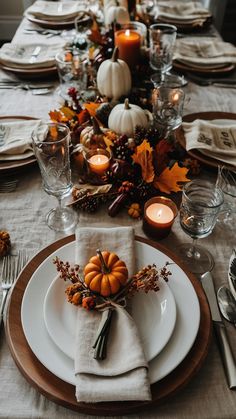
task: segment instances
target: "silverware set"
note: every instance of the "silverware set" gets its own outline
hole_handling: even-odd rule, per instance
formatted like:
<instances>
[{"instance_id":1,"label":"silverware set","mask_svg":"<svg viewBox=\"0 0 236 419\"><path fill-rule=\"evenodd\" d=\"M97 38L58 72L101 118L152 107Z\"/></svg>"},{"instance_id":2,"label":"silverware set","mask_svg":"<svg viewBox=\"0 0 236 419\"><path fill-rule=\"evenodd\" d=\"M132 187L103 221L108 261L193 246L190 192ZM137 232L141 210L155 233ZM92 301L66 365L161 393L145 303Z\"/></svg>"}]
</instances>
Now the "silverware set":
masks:
<instances>
[{"instance_id":1,"label":"silverware set","mask_svg":"<svg viewBox=\"0 0 236 419\"><path fill-rule=\"evenodd\" d=\"M44 83L28 83L17 81L13 81L9 80L7 81L0 81L0 89L4 89L2 90L9 89L18 90L18 89L31 91L32 94L37 95L50 93L54 87L54 84L46 82Z\"/></svg>"},{"instance_id":2,"label":"silverware set","mask_svg":"<svg viewBox=\"0 0 236 419\"><path fill-rule=\"evenodd\" d=\"M60 35L61 33L61 31L60 30L46 29L24 29L23 32L24 34L29 35L34 34L34 33L43 35L49 38Z\"/></svg>"},{"instance_id":3,"label":"silverware set","mask_svg":"<svg viewBox=\"0 0 236 419\"><path fill-rule=\"evenodd\" d=\"M15 191L17 187L18 183L18 179L6 179L8 180L1 181L0 184L0 193L9 193Z\"/></svg>"},{"instance_id":4,"label":"silverware set","mask_svg":"<svg viewBox=\"0 0 236 419\"><path fill-rule=\"evenodd\" d=\"M19 251L18 255L17 256L13 256L9 255L5 256L3 260L1 277L2 281L1 285L2 289L2 299L0 309L0 328L1 326L3 321L4 311L6 304L8 294L17 277L26 263L26 255L25 251Z\"/></svg>"},{"instance_id":5,"label":"silverware set","mask_svg":"<svg viewBox=\"0 0 236 419\"><path fill-rule=\"evenodd\" d=\"M191 81L199 85L204 86L209 86L211 85L217 87L236 89L236 78L234 79L223 77L211 77L211 78L203 76L203 77L190 73L186 73L187 78Z\"/></svg>"}]
</instances>

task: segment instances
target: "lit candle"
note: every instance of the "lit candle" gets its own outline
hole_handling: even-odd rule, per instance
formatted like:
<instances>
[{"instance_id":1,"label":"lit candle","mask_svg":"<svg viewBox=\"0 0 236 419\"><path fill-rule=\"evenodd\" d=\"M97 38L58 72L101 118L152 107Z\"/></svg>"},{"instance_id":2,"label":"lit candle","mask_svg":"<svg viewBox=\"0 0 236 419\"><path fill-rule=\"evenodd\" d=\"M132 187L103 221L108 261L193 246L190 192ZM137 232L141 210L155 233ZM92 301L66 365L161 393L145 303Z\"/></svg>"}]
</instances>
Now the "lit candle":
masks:
<instances>
[{"instance_id":1,"label":"lit candle","mask_svg":"<svg viewBox=\"0 0 236 419\"><path fill-rule=\"evenodd\" d=\"M173 201L167 198L163 197L155 197L146 202L144 209L143 228L146 234L156 239L160 239L166 237L169 233L172 225L177 214L177 208Z\"/></svg>"},{"instance_id":2,"label":"lit candle","mask_svg":"<svg viewBox=\"0 0 236 419\"><path fill-rule=\"evenodd\" d=\"M151 224L152 223L156 226L160 224L163 226L165 226L173 222L174 215L173 211L167 206L163 204L159 203L153 203L148 208L147 207L146 214L149 219Z\"/></svg>"},{"instance_id":3,"label":"lit candle","mask_svg":"<svg viewBox=\"0 0 236 419\"><path fill-rule=\"evenodd\" d=\"M122 30L115 32L115 46L117 46L119 50L119 58L124 61L128 64L130 68L134 67L138 62L140 57L141 37L141 35L137 32L127 29L126 30Z\"/></svg>"},{"instance_id":4,"label":"lit candle","mask_svg":"<svg viewBox=\"0 0 236 419\"><path fill-rule=\"evenodd\" d=\"M92 171L98 174L102 174L103 173L108 169L109 165L109 159L106 155L100 154L96 154L92 156L91 156L88 160L89 165L91 170Z\"/></svg>"}]
</instances>

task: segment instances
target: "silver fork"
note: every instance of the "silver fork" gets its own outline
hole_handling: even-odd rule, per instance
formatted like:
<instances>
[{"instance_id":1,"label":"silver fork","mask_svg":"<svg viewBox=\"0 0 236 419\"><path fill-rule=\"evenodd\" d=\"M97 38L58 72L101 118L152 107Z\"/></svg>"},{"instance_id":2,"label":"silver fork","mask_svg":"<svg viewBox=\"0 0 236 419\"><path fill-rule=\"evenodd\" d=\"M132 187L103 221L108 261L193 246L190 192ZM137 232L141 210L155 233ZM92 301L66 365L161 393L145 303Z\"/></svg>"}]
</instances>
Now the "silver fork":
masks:
<instances>
[{"instance_id":1,"label":"silver fork","mask_svg":"<svg viewBox=\"0 0 236 419\"><path fill-rule=\"evenodd\" d=\"M0 309L0 327L1 327L3 320L4 310L6 303L8 293L12 286L14 282L24 265L26 260L26 256L24 251L20 251L17 257L8 255L4 257L3 261L2 272L2 283L1 285L3 293Z\"/></svg>"},{"instance_id":2,"label":"silver fork","mask_svg":"<svg viewBox=\"0 0 236 419\"><path fill-rule=\"evenodd\" d=\"M0 183L0 193L7 193L15 191L18 183L18 180L16 179L12 180L8 180L1 182Z\"/></svg>"}]
</instances>

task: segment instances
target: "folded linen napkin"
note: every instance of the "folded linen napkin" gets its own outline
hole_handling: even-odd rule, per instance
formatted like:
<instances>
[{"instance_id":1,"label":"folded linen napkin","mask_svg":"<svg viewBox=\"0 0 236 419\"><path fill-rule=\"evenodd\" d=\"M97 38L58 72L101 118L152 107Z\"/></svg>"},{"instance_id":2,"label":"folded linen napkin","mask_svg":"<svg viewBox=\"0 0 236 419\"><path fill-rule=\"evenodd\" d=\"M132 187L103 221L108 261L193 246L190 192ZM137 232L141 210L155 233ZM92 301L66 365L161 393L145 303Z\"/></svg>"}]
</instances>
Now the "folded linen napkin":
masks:
<instances>
[{"instance_id":1,"label":"folded linen napkin","mask_svg":"<svg viewBox=\"0 0 236 419\"><path fill-rule=\"evenodd\" d=\"M156 7L156 17L168 18L176 20L185 21L190 21L196 19L201 19L201 18L205 19L211 16L211 14L208 9L202 7L201 2L197 1L189 2L163 1L158 3Z\"/></svg>"},{"instance_id":2,"label":"folded linen napkin","mask_svg":"<svg viewBox=\"0 0 236 419\"><path fill-rule=\"evenodd\" d=\"M197 149L202 153L208 156L227 163L232 165L236 167L236 124L229 121L227 124L221 122L217 123L214 121L204 121L198 119L191 123L182 122L182 127L184 131L186 142L186 150Z\"/></svg>"},{"instance_id":3,"label":"folded linen napkin","mask_svg":"<svg viewBox=\"0 0 236 419\"><path fill-rule=\"evenodd\" d=\"M88 311L80 307L78 310L76 332L75 372L76 378L76 397L79 402L90 402L136 400L151 400L150 387L146 361L136 326L131 316L122 308L114 309L111 328L109 334L106 360L98 361L94 359L93 343L101 320L102 313L95 311ZM77 228L76 237L76 243L75 260L80 266L84 266L88 261L90 257L96 254L96 249L107 250L114 252L126 263L130 277L134 272L134 233L132 227L98 228L85 228Z\"/></svg>"},{"instance_id":4,"label":"folded linen napkin","mask_svg":"<svg viewBox=\"0 0 236 419\"><path fill-rule=\"evenodd\" d=\"M15 160L21 160L29 157L33 155L32 141L31 136L32 132L37 128L40 123L40 120L27 120L21 121L0 122L0 161Z\"/></svg>"},{"instance_id":5,"label":"folded linen napkin","mask_svg":"<svg viewBox=\"0 0 236 419\"><path fill-rule=\"evenodd\" d=\"M231 44L217 39L207 38L195 39L177 39L175 44L175 48L174 52L173 59L191 65L197 64L198 66L202 66L221 65L229 63L236 63L236 48Z\"/></svg>"},{"instance_id":6,"label":"folded linen napkin","mask_svg":"<svg viewBox=\"0 0 236 419\"><path fill-rule=\"evenodd\" d=\"M33 5L26 9L25 14L26 18L29 14L37 18L41 19L57 21L61 21L62 18L66 20L74 18L80 10L85 10L83 4L79 1L71 1L61 2L37 0Z\"/></svg>"},{"instance_id":7,"label":"folded linen napkin","mask_svg":"<svg viewBox=\"0 0 236 419\"><path fill-rule=\"evenodd\" d=\"M32 69L35 68L49 68L55 66L55 57L58 52L62 49L65 44L64 42L57 44L47 44L49 45L39 43L27 44L18 44L6 43L1 47L0 52L0 63L8 66L12 68Z\"/></svg>"}]
</instances>

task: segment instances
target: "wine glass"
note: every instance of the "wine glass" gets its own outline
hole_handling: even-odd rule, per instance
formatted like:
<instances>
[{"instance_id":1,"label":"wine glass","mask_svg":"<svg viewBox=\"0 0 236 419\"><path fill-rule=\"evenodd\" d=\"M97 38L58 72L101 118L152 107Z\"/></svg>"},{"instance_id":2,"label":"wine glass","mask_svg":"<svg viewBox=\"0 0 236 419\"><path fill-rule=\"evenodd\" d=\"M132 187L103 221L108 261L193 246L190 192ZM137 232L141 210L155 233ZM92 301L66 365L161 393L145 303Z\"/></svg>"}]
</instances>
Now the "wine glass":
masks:
<instances>
[{"instance_id":1,"label":"wine glass","mask_svg":"<svg viewBox=\"0 0 236 419\"><path fill-rule=\"evenodd\" d=\"M230 170L224 166L218 166L218 173L217 177L216 184L223 192L224 196L224 201L225 199L223 210L224 208L224 216L223 220L219 220L226 224L231 224L233 220L236 213L236 172L234 172Z\"/></svg>"},{"instance_id":2,"label":"wine glass","mask_svg":"<svg viewBox=\"0 0 236 419\"><path fill-rule=\"evenodd\" d=\"M62 206L62 199L70 193L72 187L69 155L70 135L69 128L64 124L49 122L42 122L32 134L32 142L35 155L41 172L44 190L50 195L55 196L58 200L58 207L53 209L47 214L46 219L48 226L52 229L58 231L65 231L73 228L76 223L76 216L74 212L71 208Z\"/></svg>"},{"instance_id":3,"label":"wine glass","mask_svg":"<svg viewBox=\"0 0 236 419\"><path fill-rule=\"evenodd\" d=\"M154 24L150 26L149 34L150 32L150 39L149 60L151 68L155 70L160 73L165 73L171 70L172 66L173 55L174 49L175 40L176 40L177 29L174 25L164 24Z\"/></svg>"},{"instance_id":4,"label":"wine glass","mask_svg":"<svg viewBox=\"0 0 236 419\"><path fill-rule=\"evenodd\" d=\"M212 256L209 251L196 244L197 239L206 237L211 233L216 223L218 215L222 207L224 201L224 197L221 189L207 181L197 179L185 184L183 188L182 199L180 210L180 224L184 232L190 236L193 240L192 244L184 244L179 247L179 254L191 272L201 274L208 271L211 271L214 265L214 261Z\"/></svg>"}]
</instances>

